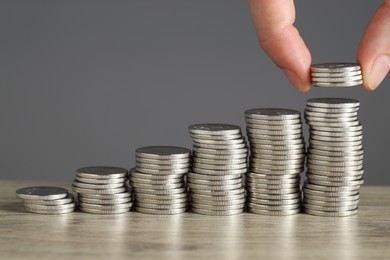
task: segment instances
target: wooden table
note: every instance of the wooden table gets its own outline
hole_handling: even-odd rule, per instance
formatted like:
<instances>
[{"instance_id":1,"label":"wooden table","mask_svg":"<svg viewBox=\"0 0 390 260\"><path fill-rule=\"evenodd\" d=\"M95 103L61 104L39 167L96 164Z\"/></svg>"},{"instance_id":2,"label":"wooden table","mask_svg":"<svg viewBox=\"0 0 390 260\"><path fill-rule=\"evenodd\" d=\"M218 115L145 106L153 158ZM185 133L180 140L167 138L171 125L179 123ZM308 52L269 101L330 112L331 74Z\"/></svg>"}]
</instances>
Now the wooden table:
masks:
<instances>
[{"instance_id":1,"label":"wooden table","mask_svg":"<svg viewBox=\"0 0 390 260\"><path fill-rule=\"evenodd\" d=\"M61 215L39 215L25 212L22 202L15 195L15 189L23 187L37 185L54 185L70 188L70 183L27 181L4 181L0 182L0 259L7 259L133 259L251 259L341 259L345 260L370 259L390 259L390 187L381 186L361 188L360 212L357 216L340 218L319 217L302 214L285 217L276 217L256 215L247 213L228 217L214 217L188 213L172 216L155 216L133 212L117 215L95 215L77 212Z\"/></svg>"}]
</instances>

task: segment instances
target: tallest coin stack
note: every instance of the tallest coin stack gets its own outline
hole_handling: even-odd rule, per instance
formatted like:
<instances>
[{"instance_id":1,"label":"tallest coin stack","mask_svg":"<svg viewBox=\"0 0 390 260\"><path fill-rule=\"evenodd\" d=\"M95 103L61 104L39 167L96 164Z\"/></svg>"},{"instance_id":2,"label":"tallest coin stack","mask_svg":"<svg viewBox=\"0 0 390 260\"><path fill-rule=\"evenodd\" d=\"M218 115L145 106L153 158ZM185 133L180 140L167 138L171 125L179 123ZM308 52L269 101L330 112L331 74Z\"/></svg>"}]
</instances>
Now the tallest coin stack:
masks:
<instances>
[{"instance_id":1,"label":"tallest coin stack","mask_svg":"<svg viewBox=\"0 0 390 260\"><path fill-rule=\"evenodd\" d=\"M347 216L356 214L358 210L359 194L359 190L360 186L363 182L363 158L362 135L362 126L357 117L357 113L359 109L359 101L351 99L333 98L317 98L308 100L305 112L305 118L310 128L310 145L308 150L307 167L307 180L304 185L303 191L304 195L304 208L306 213L314 215L325 216Z\"/></svg>"}]
</instances>

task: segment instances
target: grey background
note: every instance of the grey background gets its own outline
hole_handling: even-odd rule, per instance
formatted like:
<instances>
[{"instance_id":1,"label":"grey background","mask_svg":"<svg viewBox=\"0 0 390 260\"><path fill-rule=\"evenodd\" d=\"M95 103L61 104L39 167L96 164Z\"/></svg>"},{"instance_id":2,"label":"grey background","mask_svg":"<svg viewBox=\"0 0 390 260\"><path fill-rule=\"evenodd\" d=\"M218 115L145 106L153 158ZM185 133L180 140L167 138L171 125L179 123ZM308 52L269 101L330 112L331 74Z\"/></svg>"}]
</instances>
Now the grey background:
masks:
<instances>
[{"instance_id":1,"label":"grey background","mask_svg":"<svg viewBox=\"0 0 390 260\"><path fill-rule=\"evenodd\" d=\"M389 76L376 92L367 92L360 88L340 89L314 89L306 94L298 93L258 46L246 0L198 1L192 0L92 1L1 1L0 5L0 111L1 125L0 136L0 173L2 179L73 179L75 168L91 165L115 165L129 168L134 165L134 150L138 147L152 145L172 145L192 147L186 128L193 123L214 122L236 124L244 127L244 110L257 107L287 107L303 111L307 98L328 96L356 98L361 101L360 118L364 125L366 184L390 184L390 176L387 171L389 139L388 123L389 113ZM313 62L344 61L355 61L357 47L367 22L382 1L357 1L353 0L335 1L307 1L296 1L297 25L312 53Z\"/></svg>"}]
</instances>

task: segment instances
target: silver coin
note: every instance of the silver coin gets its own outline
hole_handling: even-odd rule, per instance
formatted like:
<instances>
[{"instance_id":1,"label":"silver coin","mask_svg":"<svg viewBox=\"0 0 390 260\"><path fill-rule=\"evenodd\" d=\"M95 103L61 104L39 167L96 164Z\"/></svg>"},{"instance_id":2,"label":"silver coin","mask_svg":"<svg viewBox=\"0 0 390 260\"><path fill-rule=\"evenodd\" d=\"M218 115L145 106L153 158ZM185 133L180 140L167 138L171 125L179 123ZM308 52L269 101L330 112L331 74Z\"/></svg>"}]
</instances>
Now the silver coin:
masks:
<instances>
[{"instance_id":1,"label":"silver coin","mask_svg":"<svg viewBox=\"0 0 390 260\"><path fill-rule=\"evenodd\" d=\"M222 154L216 154L202 153L194 152L194 158L199 159L219 160L235 160L247 158L247 148L244 153L234 154L220 155Z\"/></svg>"},{"instance_id":2,"label":"silver coin","mask_svg":"<svg viewBox=\"0 0 390 260\"><path fill-rule=\"evenodd\" d=\"M357 151L363 149L363 145L358 145L350 146L352 145L338 146L329 146L314 144L310 144L310 147L314 149L322 149L323 151L336 152L345 152L345 153Z\"/></svg>"},{"instance_id":3,"label":"silver coin","mask_svg":"<svg viewBox=\"0 0 390 260\"><path fill-rule=\"evenodd\" d=\"M217 135L223 135L230 134L234 135L239 134L241 133L241 129L239 126L224 124L197 124L189 126L189 132L193 134Z\"/></svg>"},{"instance_id":4,"label":"silver coin","mask_svg":"<svg viewBox=\"0 0 390 260\"><path fill-rule=\"evenodd\" d=\"M189 167L187 168L166 170L150 169L146 168L136 167L136 172L147 174L158 175L156 174L165 175L178 175L182 174L183 175L189 172Z\"/></svg>"},{"instance_id":5,"label":"silver coin","mask_svg":"<svg viewBox=\"0 0 390 260\"><path fill-rule=\"evenodd\" d=\"M285 160L305 160L305 154L301 153L294 154L280 155L276 155L264 153L265 154L255 154L251 159L255 158L259 159L272 160L280 161Z\"/></svg>"},{"instance_id":6,"label":"silver coin","mask_svg":"<svg viewBox=\"0 0 390 260\"><path fill-rule=\"evenodd\" d=\"M174 159L189 158L191 153L189 149L181 147L169 146L150 146L148 147L144 147L136 149L136 156L139 157L147 158L152 159Z\"/></svg>"},{"instance_id":7,"label":"silver coin","mask_svg":"<svg viewBox=\"0 0 390 260\"><path fill-rule=\"evenodd\" d=\"M115 200L120 199L131 198L131 194L129 191L125 191L120 193L104 194L100 194L86 193L79 194L78 198L80 199L80 198L84 199L85 198L89 199L106 200Z\"/></svg>"},{"instance_id":8,"label":"silver coin","mask_svg":"<svg viewBox=\"0 0 390 260\"><path fill-rule=\"evenodd\" d=\"M274 120L260 119L258 119L250 117L246 117L245 119L246 123L257 125L294 125L292 124L301 125L302 123L301 119L300 117L295 119Z\"/></svg>"},{"instance_id":9,"label":"silver coin","mask_svg":"<svg viewBox=\"0 0 390 260\"><path fill-rule=\"evenodd\" d=\"M309 106L323 108L353 108L358 107L360 106L360 102L358 100L342 98L315 98L307 100L307 105Z\"/></svg>"},{"instance_id":10,"label":"silver coin","mask_svg":"<svg viewBox=\"0 0 390 260\"><path fill-rule=\"evenodd\" d=\"M331 128L329 127L336 128L347 128L355 126L357 126L361 123L358 120L354 121L333 122L317 121L313 121L307 120L308 125L314 129L319 130L319 127L324 127Z\"/></svg>"},{"instance_id":11,"label":"silver coin","mask_svg":"<svg viewBox=\"0 0 390 260\"><path fill-rule=\"evenodd\" d=\"M192 198L192 202L198 204L202 204L218 206L222 206L237 205L244 205L245 201L245 198L236 199L224 200L217 200L219 201L204 199Z\"/></svg>"},{"instance_id":12,"label":"silver coin","mask_svg":"<svg viewBox=\"0 0 390 260\"><path fill-rule=\"evenodd\" d=\"M293 129L275 130L271 130L250 128L246 128L248 135L264 135L279 136L283 136L294 135L298 134L302 135L302 128Z\"/></svg>"},{"instance_id":13,"label":"silver coin","mask_svg":"<svg viewBox=\"0 0 390 260\"><path fill-rule=\"evenodd\" d=\"M93 189L101 190L102 189L111 189L120 188L125 186L125 183L119 183L101 184L92 184L80 182L76 180L74 180L72 184L72 186L80 188Z\"/></svg>"},{"instance_id":14,"label":"silver coin","mask_svg":"<svg viewBox=\"0 0 390 260\"><path fill-rule=\"evenodd\" d=\"M92 204L109 205L119 204L131 202L133 198L129 197L122 198L116 199L96 199L79 196L78 199L80 202Z\"/></svg>"},{"instance_id":15,"label":"silver coin","mask_svg":"<svg viewBox=\"0 0 390 260\"><path fill-rule=\"evenodd\" d=\"M247 122L246 124L247 126L247 131L252 133L256 133L255 129L256 130L271 130L275 131L288 130L298 130L302 129L302 125L298 124L292 125L268 125L252 124Z\"/></svg>"},{"instance_id":16,"label":"silver coin","mask_svg":"<svg viewBox=\"0 0 390 260\"><path fill-rule=\"evenodd\" d=\"M193 189L198 191L198 190L217 191L225 191L234 190L243 187L242 183L233 184L227 185L213 185L215 186L208 185L204 185L191 183L187 183L187 184L190 189L190 191Z\"/></svg>"},{"instance_id":17,"label":"silver coin","mask_svg":"<svg viewBox=\"0 0 390 260\"><path fill-rule=\"evenodd\" d=\"M182 169L183 170L188 170L190 166L190 162L189 162L185 164L172 164L168 165L158 164L152 164L136 162L136 170L139 171L140 171L140 169L160 170L167 171Z\"/></svg>"},{"instance_id":18,"label":"silver coin","mask_svg":"<svg viewBox=\"0 0 390 260\"><path fill-rule=\"evenodd\" d=\"M325 203L340 203L344 202L353 201L359 200L359 194L343 196L332 196L334 197L327 196L315 195L307 193L304 194L304 199L307 200L323 201Z\"/></svg>"},{"instance_id":19,"label":"silver coin","mask_svg":"<svg viewBox=\"0 0 390 260\"><path fill-rule=\"evenodd\" d=\"M247 172L247 168L238 169L228 170L215 170L205 169L194 167L193 166L192 171L199 174L212 175L232 175L243 174Z\"/></svg>"},{"instance_id":20,"label":"silver coin","mask_svg":"<svg viewBox=\"0 0 390 260\"><path fill-rule=\"evenodd\" d=\"M134 191L136 196L141 193L146 194L163 195L169 195L173 194L186 193L186 189L182 187L178 188L167 189L163 190L150 189L136 188L135 186Z\"/></svg>"},{"instance_id":21,"label":"silver coin","mask_svg":"<svg viewBox=\"0 0 390 260\"><path fill-rule=\"evenodd\" d=\"M298 175L296 178L286 179L288 178L282 179L268 179L264 178L264 179L257 178L253 178L247 177L246 180L247 183L259 184L268 185L299 185L300 181L300 179Z\"/></svg>"},{"instance_id":22,"label":"silver coin","mask_svg":"<svg viewBox=\"0 0 390 260\"><path fill-rule=\"evenodd\" d=\"M321 171L340 172L358 171L362 170L362 165L348 166L340 167L336 167L320 165L316 165L308 163L307 164L307 168L308 168L310 172L315 172L316 170Z\"/></svg>"},{"instance_id":23,"label":"silver coin","mask_svg":"<svg viewBox=\"0 0 390 260\"><path fill-rule=\"evenodd\" d=\"M130 211L130 208L111 209L107 210L98 209L86 208L80 207L80 210L83 212L94 214L119 214L126 213Z\"/></svg>"},{"instance_id":24,"label":"silver coin","mask_svg":"<svg viewBox=\"0 0 390 260\"><path fill-rule=\"evenodd\" d=\"M330 88L335 87L348 87L357 86L363 84L363 80L357 80L353 81L337 82L325 82L313 81L312 84L313 86L322 87L326 87Z\"/></svg>"},{"instance_id":25,"label":"silver coin","mask_svg":"<svg viewBox=\"0 0 390 260\"><path fill-rule=\"evenodd\" d=\"M186 165L190 163L190 157L183 158L179 159L153 159L141 157L136 156L136 163L141 163L159 165Z\"/></svg>"},{"instance_id":26,"label":"silver coin","mask_svg":"<svg viewBox=\"0 0 390 260\"><path fill-rule=\"evenodd\" d=\"M245 163L247 162L246 158L237 159L225 160L209 159L194 157L193 160L195 163L199 163L211 165L235 165Z\"/></svg>"},{"instance_id":27,"label":"silver coin","mask_svg":"<svg viewBox=\"0 0 390 260\"><path fill-rule=\"evenodd\" d=\"M29 208L25 208L26 210L27 211L31 213L41 214L48 215L54 215L65 214L69 213L74 212L75 209L74 208L70 208L57 210L47 210L37 209Z\"/></svg>"},{"instance_id":28,"label":"silver coin","mask_svg":"<svg viewBox=\"0 0 390 260\"><path fill-rule=\"evenodd\" d=\"M304 144L304 140L303 139L299 139L281 140L266 140L258 139L254 139L250 141L251 145L252 146L257 144L264 145L271 145L278 146L283 145L281 146L295 145Z\"/></svg>"},{"instance_id":29,"label":"silver coin","mask_svg":"<svg viewBox=\"0 0 390 260\"><path fill-rule=\"evenodd\" d=\"M304 167L304 164L302 163L297 164L279 165L275 165L262 163L256 164L256 162L251 162L251 169L256 169L256 168L264 170L264 169L269 170L281 171L290 170L298 170L303 171ZM256 172L255 170L254 172Z\"/></svg>"},{"instance_id":30,"label":"silver coin","mask_svg":"<svg viewBox=\"0 0 390 260\"><path fill-rule=\"evenodd\" d=\"M344 62L338 62L336 63L328 63L312 64L310 68L311 72L323 72L328 73L332 72L335 73L346 72L354 71L358 71L362 70L360 65L356 63Z\"/></svg>"},{"instance_id":31,"label":"silver coin","mask_svg":"<svg viewBox=\"0 0 390 260\"><path fill-rule=\"evenodd\" d=\"M319 136L312 134L311 135L310 139L313 140L323 141L330 142L343 142L341 143L350 142L361 141L363 140L363 136L362 135L358 136L340 137L335 137Z\"/></svg>"},{"instance_id":32,"label":"silver coin","mask_svg":"<svg viewBox=\"0 0 390 260\"><path fill-rule=\"evenodd\" d=\"M336 77L313 77L312 75L312 81L314 84L321 83L335 83L333 82L342 83L348 82L362 81L362 76L361 74L359 75L350 76Z\"/></svg>"},{"instance_id":33,"label":"silver coin","mask_svg":"<svg viewBox=\"0 0 390 260\"><path fill-rule=\"evenodd\" d=\"M355 107L339 108L335 108L317 107L312 107L314 106L307 105L305 109L305 111L310 111L318 113L329 113L333 114L344 113L351 113L358 112L359 110L359 106Z\"/></svg>"},{"instance_id":34,"label":"silver coin","mask_svg":"<svg viewBox=\"0 0 390 260\"><path fill-rule=\"evenodd\" d=\"M185 206L184 208L170 209L165 210L159 209L152 209L144 208L136 206L135 210L138 212L146 214L161 215L170 215L179 214L183 213L187 211L187 209Z\"/></svg>"},{"instance_id":35,"label":"silver coin","mask_svg":"<svg viewBox=\"0 0 390 260\"><path fill-rule=\"evenodd\" d=\"M260 199L273 200L283 200L292 199L301 198L301 192L299 191L289 194L271 194L252 192L248 191L248 197Z\"/></svg>"},{"instance_id":36,"label":"silver coin","mask_svg":"<svg viewBox=\"0 0 390 260\"><path fill-rule=\"evenodd\" d=\"M311 131L315 131L332 132L330 133L336 132L340 133L341 132L353 132L362 131L363 128L361 124L357 124L359 125L351 126L343 126L339 127L331 126L318 126L310 125Z\"/></svg>"},{"instance_id":37,"label":"silver coin","mask_svg":"<svg viewBox=\"0 0 390 260\"><path fill-rule=\"evenodd\" d=\"M354 150L338 151L328 151L320 149L314 149L311 147L309 147L308 150L308 154L314 155L312 154L323 156L337 157L341 157L356 156L363 155L364 151L363 149Z\"/></svg>"},{"instance_id":38,"label":"silver coin","mask_svg":"<svg viewBox=\"0 0 390 260\"><path fill-rule=\"evenodd\" d=\"M71 203L74 201L74 197L73 195L69 193L67 197L60 199L51 200L33 199L23 199L24 201L24 203L30 204L43 205L50 206L55 205L59 205Z\"/></svg>"},{"instance_id":39,"label":"silver coin","mask_svg":"<svg viewBox=\"0 0 390 260\"><path fill-rule=\"evenodd\" d=\"M364 132L360 131L350 131L346 129L346 131L342 132L335 132L323 131L319 131L311 129L310 132L311 136L315 137L313 136L319 137L319 136L323 137L327 137L340 138L344 137L348 138L349 137L362 136Z\"/></svg>"},{"instance_id":40,"label":"silver coin","mask_svg":"<svg viewBox=\"0 0 390 260\"><path fill-rule=\"evenodd\" d=\"M325 201L309 199L310 198L305 198L304 200L307 204L323 206L334 207L338 207L349 206L354 205L355 207L358 205L359 201L359 199L355 200L344 201L334 202Z\"/></svg>"},{"instance_id":41,"label":"silver coin","mask_svg":"<svg viewBox=\"0 0 390 260\"><path fill-rule=\"evenodd\" d=\"M242 177L242 175L240 174L219 175L202 174L191 172L187 174L187 176L188 178L201 180L218 181L227 180L232 180L237 179Z\"/></svg>"},{"instance_id":42,"label":"silver coin","mask_svg":"<svg viewBox=\"0 0 390 260\"><path fill-rule=\"evenodd\" d=\"M245 146L245 148L235 149L216 149L202 148L194 146L193 149L194 151L198 153L202 153L216 155L228 155L247 154L248 150Z\"/></svg>"},{"instance_id":43,"label":"silver coin","mask_svg":"<svg viewBox=\"0 0 390 260\"><path fill-rule=\"evenodd\" d=\"M296 175L300 174L303 170L303 168L290 169L286 170L280 170L268 169L256 167L250 167L250 172L257 174L265 174L284 175Z\"/></svg>"},{"instance_id":44,"label":"silver coin","mask_svg":"<svg viewBox=\"0 0 390 260\"><path fill-rule=\"evenodd\" d=\"M351 160L345 161L347 160L341 161L331 161L314 159L308 158L307 161L307 163L314 165L321 166L321 165L331 167L340 167L357 166L361 166L363 165L363 161L361 160Z\"/></svg>"},{"instance_id":45,"label":"silver coin","mask_svg":"<svg viewBox=\"0 0 390 260\"><path fill-rule=\"evenodd\" d=\"M254 134L248 133L249 140L261 139L264 140L272 140L276 141L289 140L303 139L303 135L301 134L280 135L266 135Z\"/></svg>"},{"instance_id":46,"label":"silver coin","mask_svg":"<svg viewBox=\"0 0 390 260\"><path fill-rule=\"evenodd\" d=\"M316 205L307 203L303 203L304 208L307 209L322 211L329 212L341 212L353 210L357 208L357 205L335 206L337 207L326 206Z\"/></svg>"},{"instance_id":47,"label":"silver coin","mask_svg":"<svg viewBox=\"0 0 390 260\"><path fill-rule=\"evenodd\" d=\"M224 211L235 210L244 209L245 206L244 203L239 204L227 205L216 205L204 204L192 203L192 209L196 208L197 209L209 210L218 211Z\"/></svg>"},{"instance_id":48,"label":"silver coin","mask_svg":"<svg viewBox=\"0 0 390 260\"><path fill-rule=\"evenodd\" d=\"M190 133L191 138L199 140L226 140L239 139L243 138L242 134L241 133L237 134L226 134L220 135L202 134L198 134Z\"/></svg>"},{"instance_id":49,"label":"silver coin","mask_svg":"<svg viewBox=\"0 0 390 260\"><path fill-rule=\"evenodd\" d=\"M316 118L316 117L321 118L357 118L357 112L345 112L341 113L341 112L336 113L324 112L318 112L312 111L305 109L305 116L308 116Z\"/></svg>"},{"instance_id":50,"label":"silver coin","mask_svg":"<svg viewBox=\"0 0 390 260\"><path fill-rule=\"evenodd\" d=\"M266 149L261 149L251 148L251 156L256 158L260 158L262 155L277 156L284 156L301 155L305 155L306 153L305 147L301 147L303 148L295 149L276 150Z\"/></svg>"},{"instance_id":51,"label":"silver coin","mask_svg":"<svg viewBox=\"0 0 390 260\"><path fill-rule=\"evenodd\" d=\"M211 195L198 194L194 193L191 194L191 198L192 200L205 201L209 201L210 203L219 202L230 202L232 201L245 199L245 193L243 189L242 192L237 194L229 195L221 195L217 196Z\"/></svg>"},{"instance_id":52,"label":"silver coin","mask_svg":"<svg viewBox=\"0 0 390 260\"><path fill-rule=\"evenodd\" d=\"M85 194L109 194L122 193L126 191L126 187L115 188L111 189L94 189L82 188L75 186L72 185L72 190L75 192Z\"/></svg>"},{"instance_id":53,"label":"silver coin","mask_svg":"<svg viewBox=\"0 0 390 260\"><path fill-rule=\"evenodd\" d=\"M358 170L342 171L338 172L326 170L309 170L310 174L320 175L324 176L333 177L347 177L361 175L364 173L364 169L362 169Z\"/></svg>"},{"instance_id":54,"label":"silver coin","mask_svg":"<svg viewBox=\"0 0 390 260\"><path fill-rule=\"evenodd\" d=\"M360 189L344 191L326 191L314 190L303 187L302 191L303 191L305 197L307 193L308 194L319 196L330 197L339 197L343 196L345 197L354 196L358 194L358 190Z\"/></svg>"},{"instance_id":55,"label":"silver coin","mask_svg":"<svg viewBox=\"0 0 390 260\"><path fill-rule=\"evenodd\" d=\"M271 205L257 204L252 202L248 202L247 205L249 208L254 209L266 210L273 211L291 210L294 209L301 208L301 204L299 203L293 204L275 205Z\"/></svg>"},{"instance_id":56,"label":"silver coin","mask_svg":"<svg viewBox=\"0 0 390 260\"><path fill-rule=\"evenodd\" d=\"M182 203L188 203L189 200L188 197L178 198L165 200L159 199L154 199L138 197L136 200L136 202L140 202L145 203L159 205L168 205Z\"/></svg>"},{"instance_id":57,"label":"silver coin","mask_svg":"<svg viewBox=\"0 0 390 260\"><path fill-rule=\"evenodd\" d=\"M124 203L110 204L101 205L99 204L95 204L83 202L80 202L79 205L81 207L84 209L91 209L108 210L112 210L125 208L129 209L132 207L133 203L131 202Z\"/></svg>"},{"instance_id":58,"label":"silver coin","mask_svg":"<svg viewBox=\"0 0 390 260\"><path fill-rule=\"evenodd\" d=\"M229 170L245 169L247 168L247 164L245 161L245 163L226 165L222 165L218 164L212 165L214 164L207 164L195 162L193 164L193 169L199 169L218 170L222 171Z\"/></svg>"},{"instance_id":59,"label":"silver coin","mask_svg":"<svg viewBox=\"0 0 390 260\"><path fill-rule=\"evenodd\" d=\"M234 144L225 145L221 144L213 144L201 143L193 142L193 147L207 149L225 150L244 149L247 147L246 143Z\"/></svg>"},{"instance_id":60,"label":"silver coin","mask_svg":"<svg viewBox=\"0 0 390 260\"><path fill-rule=\"evenodd\" d=\"M183 177L177 178L169 178L160 180L150 179L141 178L131 177L130 180L131 183L139 183L146 184L159 185L172 184L183 183L184 180Z\"/></svg>"},{"instance_id":61,"label":"silver coin","mask_svg":"<svg viewBox=\"0 0 390 260\"><path fill-rule=\"evenodd\" d=\"M293 215L297 214L301 212L301 208L292 209L288 210L281 210L277 211L260 209L250 208L248 208L248 212L261 215L276 216L284 216Z\"/></svg>"},{"instance_id":62,"label":"silver coin","mask_svg":"<svg viewBox=\"0 0 390 260\"><path fill-rule=\"evenodd\" d=\"M126 182L127 178L117 178L103 179L89 178L85 178L76 176L76 180L79 182L93 184L109 184L122 183L122 184Z\"/></svg>"},{"instance_id":63,"label":"silver coin","mask_svg":"<svg viewBox=\"0 0 390 260\"><path fill-rule=\"evenodd\" d=\"M253 144L252 142L251 147L251 151L255 150L257 152L258 152L257 150L260 149L259 151L260 152L261 152L261 149L276 151L294 150L298 150L306 148L304 143L300 144L284 145L271 145Z\"/></svg>"},{"instance_id":64,"label":"silver coin","mask_svg":"<svg viewBox=\"0 0 390 260\"><path fill-rule=\"evenodd\" d=\"M54 211L70 209L74 209L75 207L75 203L73 202L70 203L58 205L42 205L38 204L24 203L24 206L29 209L44 210L48 211L52 210Z\"/></svg>"},{"instance_id":65,"label":"silver coin","mask_svg":"<svg viewBox=\"0 0 390 260\"><path fill-rule=\"evenodd\" d=\"M306 189L319 191L332 192L349 192L358 190L360 185L359 184L354 186L343 186L339 187L329 186L318 185L306 182L305 182L304 186Z\"/></svg>"},{"instance_id":66,"label":"silver coin","mask_svg":"<svg viewBox=\"0 0 390 260\"><path fill-rule=\"evenodd\" d=\"M207 140L197 139L193 138L193 142L197 144L202 144L219 145L229 146L232 145L245 144L245 138L242 137L238 139L214 140Z\"/></svg>"},{"instance_id":67,"label":"silver coin","mask_svg":"<svg viewBox=\"0 0 390 260\"><path fill-rule=\"evenodd\" d=\"M188 178L187 181L187 183L203 185L213 186L228 185L241 184L242 182L242 178L233 179L227 180L210 180L198 179Z\"/></svg>"},{"instance_id":68,"label":"silver coin","mask_svg":"<svg viewBox=\"0 0 390 260\"><path fill-rule=\"evenodd\" d=\"M40 187L29 187L23 188L16 190L16 196L22 199L29 199L48 200L53 200L60 199L64 198L68 196L68 192L66 189L57 187L47 187L44 186Z\"/></svg>"},{"instance_id":69,"label":"silver coin","mask_svg":"<svg viewBox=\"0 0 390 260\"><path fill-rule=\"evenodd\" d=\"M156 204L140 202L137 201L136 203L137 207L140 207L149 209L164 210L169 210L186 208L188 205L188 203L187 202L181 203L163 204Z\"/></svg>"},{"instance_id":70,"label":"silver coin","mask_svg":"<svg viewBox=\"0 0 390 260\"><path fill-rule=\"evenodd\" d=\"M259 183L255 182L251 182L247 181L246 184L247 189L258 189L273 190L277 190L281 189L285 190L290 189L298 189L299 187L299 183L291 183L277 184Z\"/></svg>"},{"instance_id":71,"label":"silver coin","mask_svg":"<svg viewBox=\"0 0 390 260\"><path fill-rule=\"evenodd\" d=\"M363 175L362 174L358 175L346 176L339 177L335 176L331 176L312 174L308 172L309 173L306 173L310 180L314 180L332 182L345 182L361 180L363 177Z\"/></svg>"},{"instance_id":72,"label":"silver coin","mask_svg":"<svg viewBox=\"0 0 390 260\"><path fill-rule=\"evenodd\" d=\"M244 188L240 188L232 190L215 191L211 190L191 189L192 194L197 194L213 196L224 196L240 194L244 193Z\"/></svg>"},{"instance_id":73,"label":"silver coin","mask_svg":"<svg viewBox=\"0 0 390 260\"><path fill-rule=\"evenodd\" d=\"M345 147L360 146L363 144L362 140L353 141L339 142L324 141L318 140L310 139L310 146L312 147L316 146L335 147Z\"/></svg>"},{"instance_id":74,"label":"silver coin","mask_svg":"<svg viewBox=\"0 0 390 260\"><path fill-rule=\"evenodd\" d=\"M332 181L325 181L321 180L309 179L309 182L312 184L324 186L332 186L337 187L346 186L350 187L351 186L356 186L361 185L364 183L364 179L361 179L353 181L344 181L340 182Z\"/></svg>"},{"instance_id":75,"label":"silver coin","mask_svg":"<svg viewBox=\"0 0 390 260\"><path fill-rule=\"evenodd\" d=\"M182 180L184 175L183 173L175 174L149 174L137 172L135 168L134 168L130 170L130 178L144 179L153 180L169 180L167 179L174 180L180 179Z\"/></svg>"},{"instance_id":76,"label":"silver coin","mask_svg":"<svg viewBox=\"0 0 390 260\"><path fill-rule=\"evenodd\" d=\"M336 77L338 78L343 77L341 78L348 77L357 76L362 74L361 71L362 70L355 70L355 71L337 72L311 72L311 77L320 78L332 78Z\"/></svg>"},{"instance_id":77,"label":"silver coin","mask_svg":"<svg viewBox=\"0 0 390 260\"><path fill-rule=\"evenodd\" d=\"M160 190L166 190L179 188L184 187L184 182L180 182L182 183L177 183L159 184L155 184L137 183L132 183L132 187L135 188L139 189L139 188L143 189Z\"/></svg>"},{"instance_id":78,"label":"silver coin","mask_svg":"<svg viewBox=\"0 0 390 260\"><path fill-rule=\"evenodd\" d=\"M253 193L261 193L271 195L279 195L290 194L295 193L300 191L301 190L297 187L294 187L286 189L267 189L261 188L247 187L247 191Z\"/></svg>"},{"instance_id":79,"label":"silver coin","mask_svg":"<svg viewBox=\"0 0 390 260\"><path fill-rule=\"evenodd\" d=\"M168 194L164 195L160 194L140 193L135 193L134 195L136 200L145 199L162 200L166 201L167 200L174 200L184 198L188 198L188 194L186 192L184 193Z\"/></svg>"},{"instance_id":80,"label":"silver coin","mask_svg":"<svg viewBox=\"0 0 390 260\"><path fill-rule=\"evenodd\" d=\"M235 215L240 214L244 212L244 211L243 207L242 209L224 210L222 211L208 210L196 208L192 208L192 212L204 215L220 216L224 216Z\"/></svg>"},{"instance_id":81,"label":"silver coin","mask_svg":"<svg viewBox=\"0 0 390 260\"><path fill-rule=\"evenodd\" d=\"M304 158L300 159L296 159L280 160L275 160L256 158L251 158L251 163L254 164L254 163L256 164L263 165L261 164L270 165L303 165L304 161Z\"/></svg>"},{"instance_id":82,"label":"silver coin","mask_svg":"<svg viewBox=\"0 0 390 260\"><path fill-rule=\"evenodd\" d=\"M245 116L248 116L253 118L262 119L272 120L291 119L301 118L301 114L299 111L290 109L278 108L257 108L253 109L250 109L245 111Z\"/></svg>"},{"instance_id":83,"label":"silver coin","mask_svg":"<svg viewBox=\"0 0 390 260\"><path fill-rule=\"evenodd\" d=\"M77 177L94 179L101 179L120 178L127 178L128 173L127 169L122 168L118 167L104 166L93 166L91 167L86 167L80 168L76 170L76 175Z\"/></svg>"},{"instance_id":84,"label":"silver coin","mask_svg":"<svg viewBox=\"0 0 390 260\"><path fill-rule=\"evenodd\" d=\"M250 197L248 197L248 202L264 205L279 205L277 206L284 205L291 205L300 204L301 202L301 198L288 199L278 200L261 199Z\"/></svg>"},{"instance_id":85,"label":"silver coin","mask_svg":"<svg viewBox=\"0 0 390 260\"><path fill-rule=\"evenodd\" d=\"M339 212L331 212L321 211L309 209L304 209L305 213L312 215L320 216L325 217L343 217L355 215L358 213L358 209L357 208L354 210Z\"/></svg>"}]
</instances>

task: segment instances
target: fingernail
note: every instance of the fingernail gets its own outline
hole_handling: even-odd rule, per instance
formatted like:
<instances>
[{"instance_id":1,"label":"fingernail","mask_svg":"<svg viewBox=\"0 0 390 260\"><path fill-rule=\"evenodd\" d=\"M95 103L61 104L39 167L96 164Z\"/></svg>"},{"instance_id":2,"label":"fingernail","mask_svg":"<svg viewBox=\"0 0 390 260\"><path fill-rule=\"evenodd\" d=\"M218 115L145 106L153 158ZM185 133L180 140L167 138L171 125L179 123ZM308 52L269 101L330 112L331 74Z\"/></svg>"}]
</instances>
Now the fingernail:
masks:
<instances>
[{"instance_id":1,"label":"fingernail","mask_svg":"<svg viewBox=\"0 0 390 260\"><path fill-rule=\"evenodd\" d=\"M283 69L283 71L290 82L293 85L299 90L297 91L304 92L308 91L308 89L304 88L304 87L299 77L293 72L289 70L285 69Z\"/></svg>"},{"instance_id":2,"label":"fingernail","mask_svg":"<svg viewBox=\"0 0 390 260\"><path fill-rule=\"evenodd\" d=\"M389 71L390 69L390 57L385 55L380 55L382 56L377 57L373 63L370 71L368 75L367 84L368 88L371 90L375 90L384 79Z\"/></svg>"}]
</instances>

